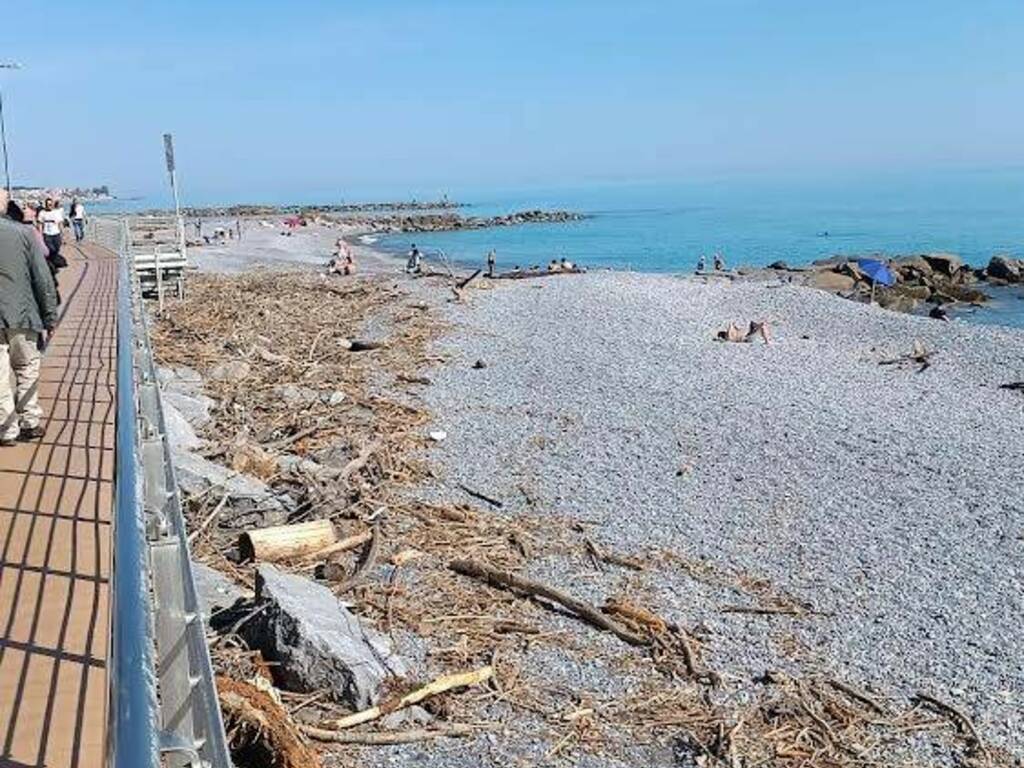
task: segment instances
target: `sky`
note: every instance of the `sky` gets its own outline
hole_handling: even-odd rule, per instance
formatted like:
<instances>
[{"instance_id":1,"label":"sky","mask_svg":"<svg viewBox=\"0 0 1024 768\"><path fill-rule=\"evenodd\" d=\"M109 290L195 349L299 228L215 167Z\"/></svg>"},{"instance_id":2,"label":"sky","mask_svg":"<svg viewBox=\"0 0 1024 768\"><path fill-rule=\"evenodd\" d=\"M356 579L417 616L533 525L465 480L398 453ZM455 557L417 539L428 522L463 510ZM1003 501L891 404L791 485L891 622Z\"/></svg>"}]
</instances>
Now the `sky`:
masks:
<instances>
[{"instance_id":1,"label":"sky","mask_svg":"<svg viewBox=\"0 0 1024 768\"><path fill-rule=\"evenodd\" d=\"M14 183L109 185L121 196L165 193L161 135L174 133L182 192L192 201L277 201L293 198L332 200L430 195L453 190L567 186L632 180L689 179L715 175L832 174L896 168L998 168L1024 165L1024 4L1017 0L858 0L645 0L391 1L135 0L49 1L44 23L30 19L0 28L0 60L21 62L23 71L1 73Z\"/></svg>"}]
</instances>

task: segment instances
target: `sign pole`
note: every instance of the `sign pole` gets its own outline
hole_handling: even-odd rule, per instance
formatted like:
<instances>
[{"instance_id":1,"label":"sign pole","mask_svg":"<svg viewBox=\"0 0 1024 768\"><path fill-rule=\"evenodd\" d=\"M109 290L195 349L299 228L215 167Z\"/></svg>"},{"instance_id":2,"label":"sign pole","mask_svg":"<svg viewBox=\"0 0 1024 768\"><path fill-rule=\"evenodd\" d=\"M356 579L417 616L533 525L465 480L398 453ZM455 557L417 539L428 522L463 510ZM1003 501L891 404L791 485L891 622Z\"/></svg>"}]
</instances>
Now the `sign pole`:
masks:
<instances>
[{"instance_id":1,"label":"sign pole","mask_svg":"<svg viewBox=\"0 0 1024 768\"><path fill-rule=\"evenodd\" d=\"M166 163L175 204L175 212L177 225L179 250L183 258L186 256L185 234L176 179L176 169L172 134L168 133L163 135Z\"/></svg>"}]
</instances>

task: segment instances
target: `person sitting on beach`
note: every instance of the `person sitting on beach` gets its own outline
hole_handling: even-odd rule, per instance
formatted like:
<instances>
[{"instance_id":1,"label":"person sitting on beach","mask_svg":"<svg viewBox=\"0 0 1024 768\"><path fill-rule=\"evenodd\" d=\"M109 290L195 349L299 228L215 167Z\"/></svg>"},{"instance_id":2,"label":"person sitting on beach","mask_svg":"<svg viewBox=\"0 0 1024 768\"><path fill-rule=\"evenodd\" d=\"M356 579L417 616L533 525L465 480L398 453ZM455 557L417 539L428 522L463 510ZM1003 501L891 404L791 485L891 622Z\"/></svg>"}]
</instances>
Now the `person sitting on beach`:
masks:
<instances>
[{"instance_id":1,"label":"person sitting on beach","mask_svg":"<svg viewBox=\"0 0 1024 768\"><path fill-rule=\"evenodd\" d=\"M942 321L949 322L950 318L945 308L942 304L937 304L929 311L929 318L936 319Z\"/></svg>"},{"instance_id":2,"label":"person sitting on beach","mask_svg":"<svg viewBox=\"0 0 1024 768\"><path fill-rule=\"evenodd\" d=\"M699 257L696 268L696 272L699 273L706 271L706 261L705 257L702 253Z\"/></svg>"},{"instance_id":3,"label":"person sitting on beach","mask_svg":"<svg viewBox=\"0 0 1024 768\"><path fill-rule=\"evenodd\" d=\"M731 321L726 329L718 332L716 335L716 340L740 343L750 343L756 335L760 334L765 344L768 345L772 344L771 334L769 325L767 321L750 321L749 327L745 330Z\"/></svg>"},{"instance_id":4,"label":"person sitting on beach","mask_svg":"<svg viewBox=\"0 0 1024 768\"><path fill-rule=\"evenodd\" d=\"M716 252L714 258L713 266L715 271L721 271L725 270L725 262L723 257L720 252Z\"/></svg>"},{"instance_id":5,"label":"person sitting on beach","mask_svg":"<svg viewBox=\"0 0 1024 768\"><path fill-rule=\"evenodd\" d=\"M558 261L554 259L552 259L547 268L548 272L552 272L561 271L561 267Z\"/></svg>"},{"instance_id":6,"label":"person sitting on beach","mask_svg":"<svg viewBox=\"0 0 1024 768\"><path fill-rule=\"evenodd\" d=\"M560 261L560 267L562 271L568 271L570 272L575 270L575 265L564 257Z\"/></svg>"}]
</instances>

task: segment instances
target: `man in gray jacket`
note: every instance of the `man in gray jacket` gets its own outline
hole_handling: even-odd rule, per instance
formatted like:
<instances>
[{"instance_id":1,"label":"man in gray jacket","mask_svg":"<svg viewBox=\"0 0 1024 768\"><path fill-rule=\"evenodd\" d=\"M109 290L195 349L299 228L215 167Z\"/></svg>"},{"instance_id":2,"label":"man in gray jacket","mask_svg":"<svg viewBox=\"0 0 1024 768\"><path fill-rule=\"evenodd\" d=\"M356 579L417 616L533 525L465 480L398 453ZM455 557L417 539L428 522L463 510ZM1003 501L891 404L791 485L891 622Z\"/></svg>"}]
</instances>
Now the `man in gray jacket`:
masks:
<instances>
[{"instance_id":1,"label":"man in gray jacket","mask_svg":"<svg viewBox=\"0 0 1024 768\"><path fill-rule=\"evenodd\" d=\"M27 225L17 223L6 216L8 197L6 191L0 189L0 446L11 446L19 439L25 440L41 438L45 431L41 424L42 410L38 402L38 384L43 336L48 341L57 321L58 303L53 279L45 259L45 251ZM15 385L12 392L12 372Z\"/></svg>"}]
</instances>

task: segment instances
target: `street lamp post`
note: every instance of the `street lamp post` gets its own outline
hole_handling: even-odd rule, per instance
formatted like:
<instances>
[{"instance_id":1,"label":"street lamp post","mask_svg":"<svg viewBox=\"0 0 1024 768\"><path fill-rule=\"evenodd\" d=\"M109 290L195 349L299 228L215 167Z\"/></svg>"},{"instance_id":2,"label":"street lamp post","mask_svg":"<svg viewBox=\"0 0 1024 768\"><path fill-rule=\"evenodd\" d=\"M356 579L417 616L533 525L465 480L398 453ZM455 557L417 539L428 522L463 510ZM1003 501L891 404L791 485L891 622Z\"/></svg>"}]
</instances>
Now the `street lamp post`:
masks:
<instances>
[{"instance_id":1,"label":"street lamp post","mask_svg":"<svg viewBox=\"0 0 1024 768\"><path fill-rule=\"evenodd\" d=\"M2 145L2 152L4 165L5 181L6 189L9 197L11 192L11 183L9 167L8 151L6 137L6 129L4 116L2 88L0 90L0 145ZM0 62L0 69L9 70L14 70L21 69L21 65L16 63L4 63Z\"/></svg>"}]
</instances>

